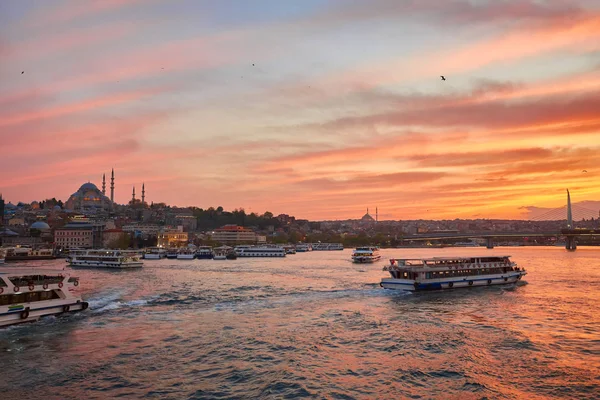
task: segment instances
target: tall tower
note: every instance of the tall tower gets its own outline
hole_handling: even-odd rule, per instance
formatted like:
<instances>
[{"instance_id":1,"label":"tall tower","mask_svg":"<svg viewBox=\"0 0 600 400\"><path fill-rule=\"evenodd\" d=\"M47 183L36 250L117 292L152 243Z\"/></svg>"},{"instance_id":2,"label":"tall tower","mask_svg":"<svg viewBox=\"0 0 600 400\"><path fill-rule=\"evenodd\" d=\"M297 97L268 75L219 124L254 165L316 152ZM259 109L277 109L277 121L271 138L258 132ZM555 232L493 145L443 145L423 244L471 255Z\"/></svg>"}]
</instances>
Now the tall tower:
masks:
<instances>
[{"instance_id":1,"label":"tall tower","mask_svg":"<svg viewBox=\"0 0 600 400\"><path fill-rule=\"evenodd\" d=\"M135 203L135 186L133 186L132 199L132 204Z\"/></svg>"},{"instance_id":2,"label":"tall tower","mask_svg":"<svg viewBox=\"0 0 600 400\"><path fill-rule=\"evenodd\" d=\"M114 203L114 169L113 167L111 174L111 183L110 190L111 188L111 193L110 197L111 203Z\"/></svg>"},{"instance_id":3,"label":"tall tower","mask_svg":"<svg viewBox=\"0 0 600 400\"><path fill-rule=\"evenodd\" d=\"M569 229L573 229L572 211L571 204L570 194L568 188L567 190L567 228Z\"/></svg>"},{"instance_id":4,"label":"tall tower","mask_svg":"<svg viewBox=\"0 0 600 400\"><path fill-rule=\"evenodd\" d=\"M102 193L105 197L106 194L105 192L106 190L106 184L105 175L103 172L102 187Z\"/></svg>"},{"instance_id":5,"label":"tall tower","mask_svg":"<svg viewBox=\"0 0 600 400\"><path fill-rule=\"evenodd\" d=\"M143 182L142 189L142 191L141 200L143 206L145 203L145 185Z\"/></svg>"},{"instance_id":6,"label":"tall tower","mask_svg":"<svg viewBox=\"0 0 600 400\"><path fill-rule=\"evenodd\" d=\"M4 213L5 203L1 193L0 194L0 226L3 226L4 217Z\"/></svg>"},{"instance_id":7,"label":"tall tower","mask_svg":"<svg viewBox=\"0 0 600 400\"><path fill-rule=\"evenodd\" d=\"M375 219L377 223L378 221L378 209L376 206L376 219Z\"/></svg>"}]
</instances>

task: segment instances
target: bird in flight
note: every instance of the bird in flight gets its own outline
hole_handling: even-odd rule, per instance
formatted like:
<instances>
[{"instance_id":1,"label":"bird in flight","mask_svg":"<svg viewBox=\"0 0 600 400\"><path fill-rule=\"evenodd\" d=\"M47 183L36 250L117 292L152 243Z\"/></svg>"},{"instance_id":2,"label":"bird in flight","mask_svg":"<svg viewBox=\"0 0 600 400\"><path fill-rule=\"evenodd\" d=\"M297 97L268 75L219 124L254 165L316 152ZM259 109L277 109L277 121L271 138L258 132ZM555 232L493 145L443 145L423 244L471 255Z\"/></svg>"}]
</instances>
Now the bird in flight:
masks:
<instances>
[{"instance_id":1,"label":"bird in flight","mask_svg":"<svg viewBox=\"0 0 600 400\"><path fill-rule=\"evenodd\" d=\"M22 71L21 74L24 74L24 71Z\"/></svg>"},{"instance_id":2,"label":"bird in flight","mask_svg":"<svg viewBox=\"0 0 600 400\"><path fill-rule=\"evenodd\" d=\"M443 76L439 76L442 78L440 79L444 81L447 79Z\"/></svg>"},{"instance_id":3,"label":"bird in flight","mask_svg":"<svg viewBox=\"0 0 600 400\"><path fill-rule=\"evenodd\" d=\"M586 173L587 173L587 170L584 170L581 172Z\"/></svg>"}]
</instances>

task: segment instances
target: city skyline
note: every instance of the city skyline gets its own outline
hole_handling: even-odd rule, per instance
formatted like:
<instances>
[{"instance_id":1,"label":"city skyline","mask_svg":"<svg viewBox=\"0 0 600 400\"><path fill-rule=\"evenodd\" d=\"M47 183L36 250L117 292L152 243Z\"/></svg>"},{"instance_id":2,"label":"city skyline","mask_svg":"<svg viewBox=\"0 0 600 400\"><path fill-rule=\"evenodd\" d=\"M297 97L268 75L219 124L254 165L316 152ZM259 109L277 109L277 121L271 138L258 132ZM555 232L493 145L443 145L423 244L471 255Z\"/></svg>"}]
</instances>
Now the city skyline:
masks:
<instances>
[{"instance_id":1,"label":"city skyline","mask_svg":"<svg viewBox=\"0 0 600 400\"><path fill-rule=\"evenodd\" d=\"M0 189L5 199L27 202L55 197L64 201L82 184L89 181L101 188L102 175L116 169L115 202L125 205L131 198L131 187L147 185L147 200L181 206L244 208L248 211L284 213L314 220L355 218L367 207L379 207L379 219L520 218L532 207L551 208L563 206L567 186L575 202L600 201L597 164L600 159L600 96L600 4L594 1L398 1L348 2L339 0L224 2L111 0L102 2L30 1L0 2L0 125L3 153L0 162L3 177Z\"/></svg>"}]
</instances>

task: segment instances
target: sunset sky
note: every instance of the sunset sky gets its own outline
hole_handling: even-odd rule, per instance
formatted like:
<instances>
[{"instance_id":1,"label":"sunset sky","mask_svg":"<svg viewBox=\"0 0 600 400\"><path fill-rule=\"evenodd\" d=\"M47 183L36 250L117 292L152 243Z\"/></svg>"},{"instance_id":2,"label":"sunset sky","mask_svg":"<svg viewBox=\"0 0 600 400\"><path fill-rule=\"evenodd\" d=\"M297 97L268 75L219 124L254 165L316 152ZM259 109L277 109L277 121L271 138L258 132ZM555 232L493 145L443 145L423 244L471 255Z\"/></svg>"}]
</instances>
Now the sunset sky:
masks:
<instances>
[{"instance_id":1,"label":"sunset sky","mask_svg":"<svg viewBox=\"0 0 600 400\"><path fill-rule=\"evenodd\" d=\"M240 208L259 213L267 210L312 219L359 218L367 208L379 207L379 219L456 218L521 218L527 206L558 207L566 203L565 189L569 187L573 201L600 200L600 3L596 0L368 0L116 0L80 1L0 0L0 193L12 203L56 197L64 200L88 180L100 187L102 174L116 169L116 201L126 203L135 184L138 195L144 181L148 200L182 206Z\"/></svg>"}]
</instances>

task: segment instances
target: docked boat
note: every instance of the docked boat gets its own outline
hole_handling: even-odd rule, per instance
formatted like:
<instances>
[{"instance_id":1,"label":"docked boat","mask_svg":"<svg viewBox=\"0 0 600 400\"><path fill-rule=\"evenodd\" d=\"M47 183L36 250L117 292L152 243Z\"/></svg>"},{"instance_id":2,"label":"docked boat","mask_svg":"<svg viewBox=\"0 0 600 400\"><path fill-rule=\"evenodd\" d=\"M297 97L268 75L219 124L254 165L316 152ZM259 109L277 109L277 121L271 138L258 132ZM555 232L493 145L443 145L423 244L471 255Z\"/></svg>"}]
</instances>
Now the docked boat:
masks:
<instances>
[{"instance_id":1,"label":"docked boat","mask_svg":"<svg viewBox=\"0 0 600 400\"><path fill-rule=\"evenodd\" d=\"M23 270L16 272L10 272L6 271L0 272L0 326L6 326L26 322L34 321L46 315L55 315L88 309L88 303L83 301L80 297L72 292L73 288L79 285L79 279L71 276L67 273L60 273L34 274L23 274Z\"/></svg>"},{"instance_id":2,"label":"docked boat","mask_svg":"<svg viewBox=\"0 0 600 400\"><path fill-rule=\"evenodd\" d=\"M193 260L195 257L195 253L194 249L186 248L182 248L178 251L176 259L181 260Z\"/></svg>"},{"instance_id":3,"label":"docked boat","mask_svg":"<svg viewBox=\"0 0 600 400\"><path fill-rule=\"evenodd\" d=\"M227 260L228 258L228 254L232 252L233 248L229 246L220 246L222 247L218 247L214 248L213 255L213 259L216 260Z\"/></svg>"},{"instance_id":4,"label":"docked boat","mask_svg":"<svg viewBox=\"0 0 600 400\"><path fill-rule=\"evenodd\" d=\"M282 247L274 246L239 246L235 248L236 257L286 257L286 252Z\"/></svg>"},{"instance_id":5,"label":"docked boat","mask_svg":"<svg viewBox=\"0 0 600 400\"><path fill-rule=\"evenodd\" d=\"M312 245L309 243L300 243L302 244L297 244L295 248L296 250L296 252L308 252L313 250Z\"/></svg>"},{"instance_id":6,"label":"docked boat","mask_svg":"<svg viewBox=\"0 0 600 400\"><path fill-rule=\"evenodd\" d=\"M510 284L519 281L527 272L510 260L510 256L496 256L470 257L437 257L425 259L391 259L389 264L382 269L390 273L391 278L382 278L380 285L384 288L412 291L432 290Z\"/></svg>"},{"instance_id":7,"label":"docked boat","mask_svg":"<svg viewBox=\"0 0 600 400\"><path fill-rule=\"evenodd\" d=\"M312 249L315 251L337 251L344 250L343 244L339 243L312 243Z\"/></svg>"},{"instance_id":8,"label":"docked boat","mask_svg":"<svg viewBox=\"0 0 600 400\"><path fill-rule=\"evenodd\" d=\"M120 250L112 249L97 249L93 250L83 250L71 251L69 257L67 260L71 267L104 268L118 269L135 268L143 267L143 262L139 253L135 251Z\"/></svg>"},{"instance_id":9,"label":"docked boat","mask_svg":"<svg viewBox=\"0 0 600 400\"><path fill-rule=\"evenodd\" d=\"M367 246L369 247L360 247L356 248L353 252L352 257L353 262L358 263L372 263L376 261L380 260L381 256L379 253L379 247Z\"/></svg>"},{"instance_id":10,"label":"docked boat","mask_svg":"<svg viewBox=\"0 0 600 400\"><path fill-rule=\"evenodd\" d=\"M43 248L35 249L30 246L17 246L15 247L9 247L5 248L6 253L5 257L5 261L18 261L41 260L45 260L52 259L56 258L53 249Z\"/></svg>"},{"instance_id":11,"label":"docked boat","mask_svg":"<svg viewBox=\"0 0 600 400\"><path fill-rule=\"evenodd\" d=\"M0 248L0 265L1 265L5 263L5 259L6 251L2 248Z\"/></svg>"},{"instance_id":12,"label":"docked boat","mask_svg":"<svg viewBox=\"0 0 600 400\"><path fill-rule=\"evenodd\" d=\"M195 256L198 259L212 259L213 257L213 252L212 247L208 246L198 246Z\"/></svg>"},{"instance_id":13,"label":"docked boat","mask_svg":"<svg viewBox=\"0 0 600 400\"><path fill-rule=\"evenodd\" d=\"M296 254L296 250L294 246L292 245L287 245L283 246L284 250L285 250L286 254Z\"/></svg>"},{"instance_id":14,"label":"docked boat","mask_svg":"<svg viewBox=\"0 0 600 400\"><path fill-rule=\"evenodd\" d=\"M169 259L177 259L178 254L179 250L178 248L169 248L166 253L166 258Z\"/></svg>"},{"instance_id":15,"label":"docked boat","mask_svg":"<svg viewBox=\"0 0 600 400\"><path fill-rule=\"evenodd\" d=\"M144 253L143 258L149 260L159 260L165 258L166 258L167 254L166 250L162 248L156 247L151 247L146 249Z\"/></svg>"}]
</instances>

